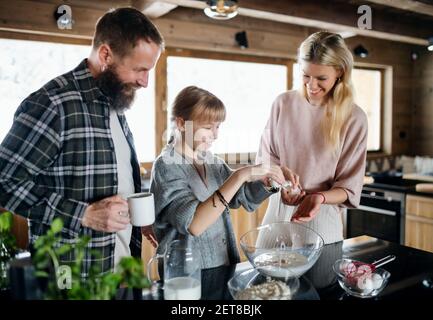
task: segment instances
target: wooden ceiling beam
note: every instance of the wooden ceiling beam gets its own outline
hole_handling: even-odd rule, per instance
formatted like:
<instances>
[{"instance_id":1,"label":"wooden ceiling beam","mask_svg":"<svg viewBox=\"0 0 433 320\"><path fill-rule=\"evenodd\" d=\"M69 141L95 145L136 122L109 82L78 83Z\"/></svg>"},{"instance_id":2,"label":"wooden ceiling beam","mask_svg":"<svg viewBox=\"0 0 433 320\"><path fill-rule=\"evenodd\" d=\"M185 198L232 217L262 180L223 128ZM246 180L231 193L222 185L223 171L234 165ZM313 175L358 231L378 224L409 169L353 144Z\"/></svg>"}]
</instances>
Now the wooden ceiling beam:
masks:
<instances>
[{"instance_id":1,"label":"wooden ceiling beam","mask_svg":"<svg viewBox=\"0 0 433 320\"><path fill-rule=\"evenodd\" d=\"M385 6L393 7L394 8L426 15L431 16L433 16L433 5L426 4L418 1L410 0L366 0L368 1L377 4Z\"/></svg>"},{"instance_id":2,"label":"wooden ceiling beam","mask_svg":"<svg viewBox=\"0 0 433 320\"><path fill-rule=\"evenodd\" d=\"M429 44L427 39L433 28L433 23L426 25L410 21L391 15L378 12L373 12L373 30L361 29L357 27L357 21L360 16L357 12L357 6L343 3L324 3L320 5L314 0L304 0L301 2L297 0L274 0L270 2L267 0L242 0L239 4L239 15L314 28L329 30L335 32L341 32L348 33L370 37L407 43L425 46ZM204 1L182 0L154 0L161 2L173 4L180 6L198 9L203 9L207 6ZM400 24L394 23L397 18Z\"/></svg>"}]
</instances>

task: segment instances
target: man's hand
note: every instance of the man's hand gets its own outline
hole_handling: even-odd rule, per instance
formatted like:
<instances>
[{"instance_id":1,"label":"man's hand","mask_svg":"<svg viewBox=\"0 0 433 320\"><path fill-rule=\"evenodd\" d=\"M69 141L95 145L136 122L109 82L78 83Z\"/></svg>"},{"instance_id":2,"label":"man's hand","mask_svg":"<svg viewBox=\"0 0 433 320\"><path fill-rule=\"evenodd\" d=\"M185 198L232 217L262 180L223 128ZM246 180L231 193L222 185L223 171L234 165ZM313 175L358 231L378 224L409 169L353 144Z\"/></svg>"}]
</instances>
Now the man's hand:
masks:
<instances>
[{"instance_id":1,"label":"man's hand","mask_svg":"<svg viewBox=\"0 0 433 320\"><path fill-rule=\"evenodd\" d=\"M82 218L82 225L97 231L110 232L116 232L125 229L130 222L129 213L128 202L118 195L109 197L93 203L88 206Z\"/></svg>"},{"instance_id":2,"label":"man's hand","mask_svg":"<svg viewBox=\"0 0 433 320\"><path fill-rule=\"evenodd\" d=\"M323 203L323 197L319 194L311 194L304 197L296 211L292 216L291 221L298 222L306 222L310 221L315 218L315 216L319 213L321 204Z\"/></svg>"},{"instance_id":3,"label":"man's hand","mask_svg":"<svg viewBox=\"0 0 433 320\"><path fill-rule=\"evenodd\" d=\"M158 245L158 241L157 243L156 237L153 230L153 225L150 225L146 226L142 226L141 228L141 232L152 245L155 249Z\"/></svg>"}]
</instances>

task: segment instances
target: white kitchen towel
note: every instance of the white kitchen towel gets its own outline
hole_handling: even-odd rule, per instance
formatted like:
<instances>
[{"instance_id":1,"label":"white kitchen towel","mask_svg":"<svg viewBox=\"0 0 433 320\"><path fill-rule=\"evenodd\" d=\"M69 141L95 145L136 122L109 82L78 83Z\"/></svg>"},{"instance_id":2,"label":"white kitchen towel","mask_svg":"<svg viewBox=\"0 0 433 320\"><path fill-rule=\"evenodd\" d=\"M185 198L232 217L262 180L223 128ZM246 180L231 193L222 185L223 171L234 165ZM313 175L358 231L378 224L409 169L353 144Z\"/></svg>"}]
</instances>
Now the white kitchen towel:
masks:
<instances>
[{"instance_id":1,"label":"white kitchen towel","mask_svg":"<svg viewBox=\"0 0 433 320\"><path fill-rule=\"evenodd\" d=\"M337 242L343 240L343 236L342 209L336 205L325 205L321 205L320 211L313 220L302 224L316 231L324 240L325 244ZM270 197L268 208L262 221L262 225L283 221L290 221L291 218L296 208L295 206L288 206L282 203L280 191ZM258 236L257 244L263 244L268 241L272 241L267 236L265 240L262 234Z\"/></svg>"},{"instance_id":2,"label":"white kitchen towel","mask_svg":"<svg viewBox=\"0 0 433 320\"><path fill-rule=\"evenodd\" d=\"M419 174L428 174L433 173L433 158L427 157L422 157L416 156L415 158L415 162L416 172Z\"/></svg>"}]
</instances>

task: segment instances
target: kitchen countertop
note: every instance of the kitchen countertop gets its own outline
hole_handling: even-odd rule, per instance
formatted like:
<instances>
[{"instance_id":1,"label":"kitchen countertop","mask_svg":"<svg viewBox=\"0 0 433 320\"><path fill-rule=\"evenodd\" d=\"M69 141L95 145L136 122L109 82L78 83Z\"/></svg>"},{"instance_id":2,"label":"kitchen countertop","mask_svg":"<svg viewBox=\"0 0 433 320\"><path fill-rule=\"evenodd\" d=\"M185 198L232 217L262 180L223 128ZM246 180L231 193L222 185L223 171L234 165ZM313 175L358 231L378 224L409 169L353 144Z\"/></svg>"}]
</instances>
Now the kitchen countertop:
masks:
<instances>
[{"instance_id":1,"label":"kitchen countertop","mask_svg":"<svg viewBox=\"0 0 433 320\"><path fill-rule=\"evenodd\" d=\"M426 300L433 301L433 254L428 252L419 250L368 236L360 236L325 246L319 259L313 267L300 278L300 288L294 299L299 300L348 300L355 301L360 299L347 295L339 285L332 269L334 262L342 257L347 257L369 263L391 254L397 256L395 260L382 267L390 272L391 276L386 287L374 300ZM202 270L202 300L232 300L226 283L235 273L250 267L249 262L243 262L235 265L219 267L211 269ZM120 289L116 299L128 300L133 299L141 300L146 299L157 299L162 297L162 291L153 295L150 294L143 296L137 291L129 293ZM4 292L0 295L0 299L10 299Z\"/></svg>"},{"instance_id":2,"label":"kitchen countertop","mask_svg":"<svg viewBox=\"0 0 433 320\"><path fill-rule=\"evenodd\" d=\"M360 300L346 294L337 282L336 276L332 269L333 262L342 257L347 257L366 262L371 262L392 254L396 256L396 260L382 267L390 272L391 276L386 287L378 296L372 299L387 300L414 299L433 299L433 254L375 238L366 236L361 236L332 244L326 245L318 261L306 274L301 277L301 287L303 291L298 300ZM235 265L210 269L202 271L202 300L228 300L232 299L227 287L227 282L235 273L251 266L248 261Z\"/></svg>"},{"instance_id":3,"label":"kitchen countertop","mask_svg":"<svg viewBox=\"0 0 433 320\"><path fill-rule=\"evenodd\" d=\"M426 182L422 180L402 179L407 183L411 185L406 186L404 190L399 186L383 183L376 183L373 181L364 181L364 187L375 188L383 190L393 191L398 192L402 192L406 194L429 197L433 197L433 193L425 192L421 192L416 190L416 184L425 183L427 183Z\"/></svg>"},{"instance_id":4,"label":"kitchen countertop","mask_svg":"<svg viewBox=\"0 0 433 320\"><path fill-rule=\"evenodd\" d=\"M405 194L409 194L419 196L429 197L433 197L433 193L428 192L424 192L416 191L414 187L413 189L411 189Z\"/></svg>"},{"instance_id":5,"label":"kitchen countertop","mask_svg":"<svg viewBox=\"0 0 433 320\"><path fill-rule=\"evenodd\" d=\"M433 176L431 175L424 174L410 173L405 173L407 174L403 174L403 178L406 179L410 179L423 181L424 183L433 182Z\"/></svg>"}]
</instances>

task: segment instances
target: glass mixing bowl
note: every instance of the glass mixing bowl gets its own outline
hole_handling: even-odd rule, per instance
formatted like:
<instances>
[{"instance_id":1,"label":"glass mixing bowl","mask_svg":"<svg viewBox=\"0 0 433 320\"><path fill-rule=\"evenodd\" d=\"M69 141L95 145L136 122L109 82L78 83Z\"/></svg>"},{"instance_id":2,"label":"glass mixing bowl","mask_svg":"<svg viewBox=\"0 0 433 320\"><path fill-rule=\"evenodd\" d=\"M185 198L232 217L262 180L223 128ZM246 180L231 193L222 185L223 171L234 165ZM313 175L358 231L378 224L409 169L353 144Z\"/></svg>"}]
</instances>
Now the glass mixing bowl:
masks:
<instances>
[{"instance_id":1,"label":"glass mixing bowl","mask_svg":"<svg viewBox=\"0 0 433 320\"><path fill-rule=\"evenodd\" d=\"M369 298L377 296L386 286L391 275L388 271L382 268L377 268L373 269L369 268L365 268L365 264L356 260L344 258L336 261L333 266L333 270L337 274L339 283L343 290L344 290L350 295L361 298Z\"/></svg>"},{"instance_id":2,"label":"glass mixing bowl","mask_svg":"<svg viewBox=\"0 0 433 320\"><path fill-rule=\"evenodd\" d=\"M282 279L272 279L271 277L265 276L259 272L254 268L249 268L245 270L237 273L228 281L228 287L232 297L236 300L291 300L299 289L300 283L299 279L295 277L281 280Z\"/></svg>"},{"instance_id":3,"label":"glass mixing bowl","mask_svg":"<svg viewBox=\"0 0 433 320\"><path fill-rule=\"evenodd\" d=\"M312 267L318 259L324 246L324 242L321 236L313 230L301 224L289 222L277 222L252 229L243 235L240 239L240 245L243 251L250 262L259 272L266 276L277 278L283 278L300 277Z\"/></svg>"}]
</instances>

